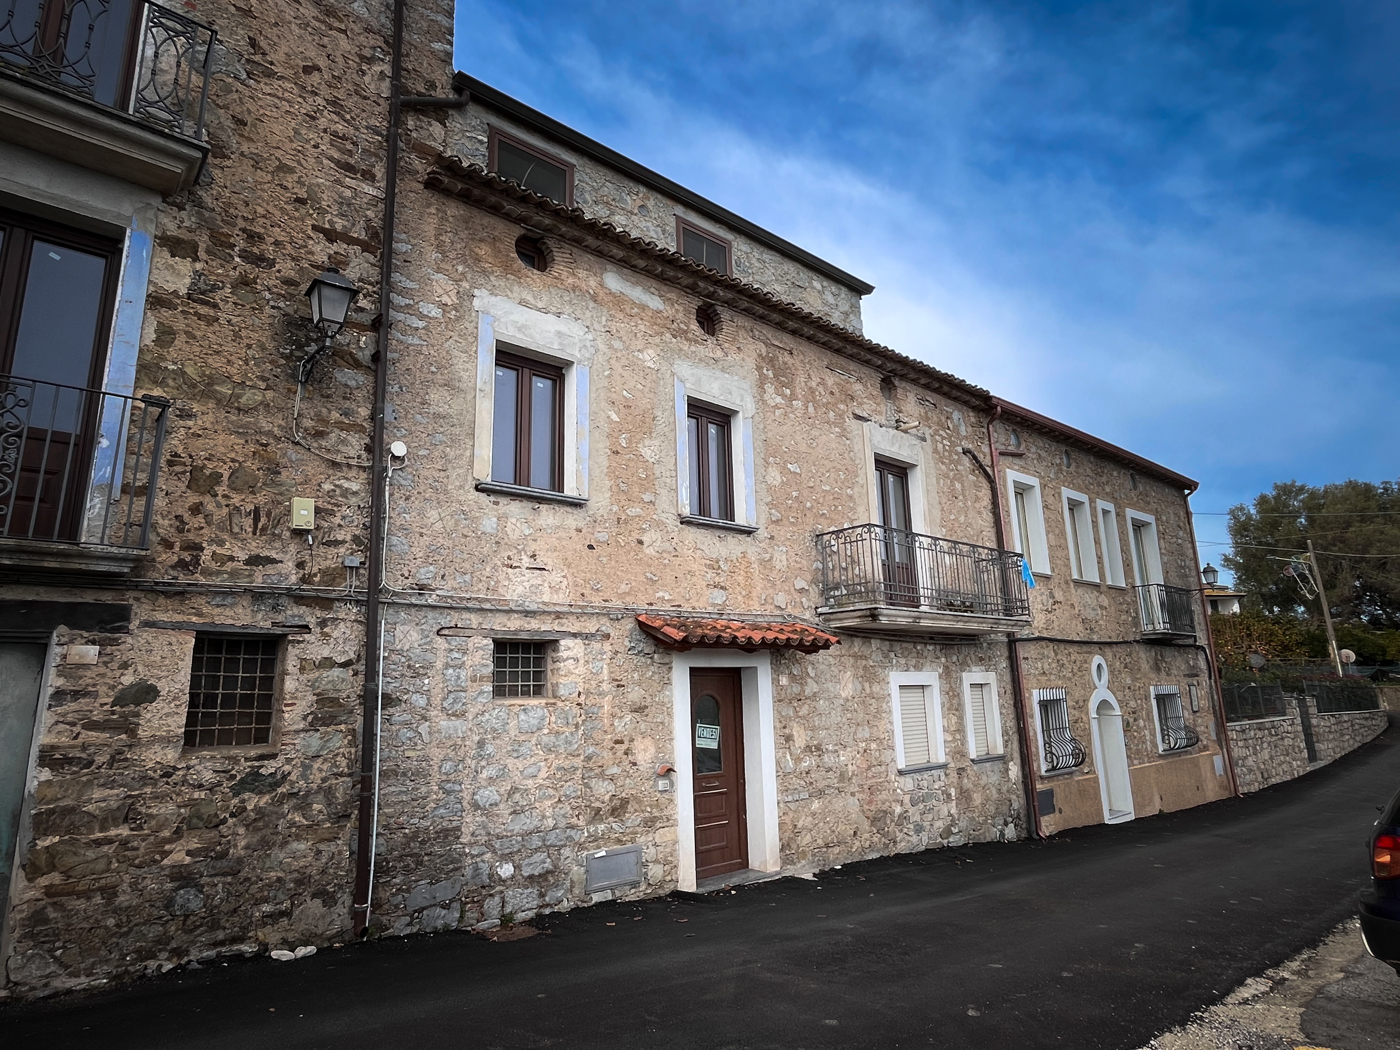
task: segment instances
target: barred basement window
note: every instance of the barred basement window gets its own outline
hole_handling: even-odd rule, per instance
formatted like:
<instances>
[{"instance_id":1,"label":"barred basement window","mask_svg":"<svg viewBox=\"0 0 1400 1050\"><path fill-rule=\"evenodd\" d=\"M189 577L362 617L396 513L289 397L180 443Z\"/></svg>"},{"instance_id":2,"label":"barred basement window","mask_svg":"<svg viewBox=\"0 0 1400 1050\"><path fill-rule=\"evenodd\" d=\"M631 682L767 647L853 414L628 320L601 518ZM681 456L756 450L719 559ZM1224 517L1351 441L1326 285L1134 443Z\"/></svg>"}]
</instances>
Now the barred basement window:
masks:
<instances>
[{"instance_id":1,"label":"barred basement window","mask_svg":"<svg viewBox=\"0 0 1400 1050\"><path fill-rule=\"evenodd\" d=\"M540 697L548 695L547 655L545 642L528 642L496 641L495 646L493 681L495 697Z\"/></svg>"},{"instance_id":2,"label":"barred basement window","mask_svg":"<svg viewBox=\"0 0 1400 1050\"><path fill-rule=\"evenodd\" d=\"M186 747L215 747L266 744L270 742L274 709L279 639L274 637L215 634L197 634L194 642L189 701L184 741Z\"/></svg>"},{"instance_id":3,"label":"barred basement window","mask_svg":"<svg viewBox=\"0 0 1400 1050\"><path fill-rule=\"evenodd\" d=\"M1164 753L1189 749L1199 743L1199 736L1185 721L1179 686L1153 686L1152 690L1159 737L1159 749Z\"/></svg>"}]
</instances>

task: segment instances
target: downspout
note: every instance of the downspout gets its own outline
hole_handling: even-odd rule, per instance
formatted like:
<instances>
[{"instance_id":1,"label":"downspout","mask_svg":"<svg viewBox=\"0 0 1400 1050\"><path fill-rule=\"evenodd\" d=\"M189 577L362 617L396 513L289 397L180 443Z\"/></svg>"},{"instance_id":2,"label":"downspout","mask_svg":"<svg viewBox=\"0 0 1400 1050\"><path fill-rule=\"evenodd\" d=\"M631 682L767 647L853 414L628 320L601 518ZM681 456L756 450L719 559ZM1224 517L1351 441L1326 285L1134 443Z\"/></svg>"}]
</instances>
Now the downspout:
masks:
<instances>
[{"instance_id":1,"label":"downspout","mask_svg":"<svg viewBox=\"0 0 1400 1050\"><path fill-rule=\"evenodd\" d=\"M1242 797L1229 738L1223 699L1223 693L1213 640L1208 604L1203 586L1194 588L1199 598L1205 629L1208 670L1220 733L1221 746L1233 794L1237 797ZM1188 524L1197 579L1200 580L1199 554L1194 527L1194 518L1189 505L1189 500L1199 486L1194 483L1186 495Z\"/></svg>"},{"instance_id":2,"label":"downspout","mask_svg":"<svg viewBox=\"0 0 1400 1050\"><path fill-rule=\"evenodd\" d=\"M386 167L379 292L380 323L377 340L372 442L371 506L366 573L367 588L363 704L360 755L360 782L355 880L352 903L352 925L355 936L364 935L371 916L373 856L377 827L379 702L382 686L382 611L380 599L384 575L383 544L387 497L386 485L385 422L389 349L391 288L400 138L400 108L405 8L405 0L393 0L389 109L386 137Z\"/></svg>"},{"instance_id":3,"label":"downspout","mask_svg":"<svg viewBox=\"0 0 1400 1050\"><path fill-rule=\"evenodd\" d=\"M1031 745L1019 641L1014 633L1007 636L1009 661L1024 773L1023 777L1028 817L1028 825L1034 837L1042 840L1046 838L1039 813L1034 776L1035 758ZM988 420L986 429L991 466L989 470L970 448L962 449L976 463L991 487L998 549L1007 551L1004 511L1000 483L1000 455L994 432L994 425L1002 414L1002 407L997 404Z\"/></svg>"}]
</instances>

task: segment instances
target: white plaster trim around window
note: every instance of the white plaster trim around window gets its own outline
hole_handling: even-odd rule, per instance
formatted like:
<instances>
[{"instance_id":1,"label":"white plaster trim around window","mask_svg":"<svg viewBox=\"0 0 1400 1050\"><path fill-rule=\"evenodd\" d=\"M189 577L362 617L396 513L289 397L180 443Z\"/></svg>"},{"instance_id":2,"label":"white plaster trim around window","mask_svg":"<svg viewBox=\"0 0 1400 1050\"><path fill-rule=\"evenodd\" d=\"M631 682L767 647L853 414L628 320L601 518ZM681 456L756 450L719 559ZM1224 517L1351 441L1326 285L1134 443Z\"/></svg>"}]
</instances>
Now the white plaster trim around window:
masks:
<instances>
[{"instance_id":1,"label":"white plaster trim around window","mask_svg":"<svg viewBox=\"0 0 1400 1050\"><path fill-rule=\"evenodd\" d=\"M874 523L879 521L879 507L875 459L879 458L900 464L908 470L910 510L910 520L913 532L935 536L940 518L930 452L928 442L918 436L867 421L863 426L866 448L865 463L869 522Z\"/></svg>"},{"instance_id":2,"label":"white plaster trim around window","mask_svg":"<svg viewBox=\"0 0 1400 1050\"><path fill-rule=\"evenodd\" d=\"M1037 744L1039 773L1043 777L1057 777L1084 771L1082 766L1052 771L1048 769L1045 731L1042 716L1042 704L1048 689L1034 689L1032 693L1032 705L1034 710ZM1068 698L1062 701L1065 705L1066 714L1069 714ZM1071 733L1073 724L1071 720Z\"/></svg>"},{"instance_id":3,"label":"white plaster trim around window","mask_svg":"<svg viewBox=\"0 0 1400 1050\"><path fill-rule=\"evenodd\" d=\"M994 672L971 671L961 673L964 708L964 722L969 754L973 758L999 756L1005 753L997 678ZM971 685L980 683L990 685L991 701L989 707L990 717L988 721L988 741L989 751L986 756L977 756L971 713L972 709Z\"/></svg>"},{"instance_id":4,"label":"white plaster trim around window","mask_svg":"<svg viewBox=\"0 0 1400 1050\"><path fill-rule=\"evenodd\" d=\"M1089 497L1081 493L1062 487L1062 507L1065 524L1066 543L1071 555L1072 578L1088 582L1099 583L1098 557L1094 537L1095 533L1091 514ZM1078 550L1072 542L1077 531L1078 537Z\"/></svg>"},{"instance_id":5,"label":"white plaster trim around window","mask_svg":"<svg viewBox=\"0 0 1400 1050\"><path fill-rule=\"evenodd\" d=\"M930 765L939 765L946 762L939 676L935 671L920 672L891 672L890 677L890 690L897 768L901 771L926 767L912 766L906 761L905 754L899 692L901 686L920 686L925 688L925 710L930 738Z\"/></svg>"},{"instance_id":6,"label":"white plaster trim around window","mask_svg":"<svg viewBox=\"0 0 1400 1050\"><path fill-rule=\"evenodd\" d=\"M1130 559L1133 563L1135 582L1139 585L1164 582L1157 525L1154 515L1126 508L1125 515L1127 520L1130 551ZM1140 578L1135 555L1132 555L1135 525L1142 525L1144 529L1146 570L1146 578Z\"/></svg>"},{"instance_id":7,"label":"white plaster trim around window","mask_svg":"<svg viewBox=\"0 0 1400 1050\"><path fill-rule=\"evenodd\" d=\"M689 489L689 449L687 431L688 402L697 400L731 412L733 416L731 435L731 474L735 483L735 515L737 523L755 528L759 526L757 512L754 437L755 402L750 385L746 380L693 363L682 361L675 363L675 425L677 460L677 486L678 516L693 516Z\"/></svg>"},{"instance_id":8,"label":"white plaster trim around window","mask_svg":"<svg viewBox=\"0 0 1400 1050\"><path fill-rule=\"evenodd\" d=\"M493 436L495 355L498 343L509 344L510 350L564 367L563 493L587 499L589 470L589 379L595 344L587 327L577 320L536 311L505 298L476 289L473 304L478 314L476 401L474 436L473 474L476 481L490 483Z\"/></svg>"},{"instance_id":9,"label":"white plaster trim around window","mask_svg":"<svg viewBox=\"0 0 1400 1050\"><path fill-rule=\"evenodd\" d=\"M781 870L771 658L767 651L752 653L695 650L672 655L673 735L677 832L678 890L696 890L694 820L693 753L691 743L690 672L697 668L737 668L740 672L742 697L749 865L752 870L774 872Z\"/></svg>"},{"instance_id":10,"label":"white plaster trim around window","mask_svg":"<svg viewBox=\"0 0 1400 1050\"><path fill-rule=\"evenodd\" d=\"M1025 558L1033 572L1043 575L1051 575L1051 570L1045 526L1041 484L1038 478L1007 469L1006 474L1008 506L1013 548ZM1021 531L1015 496L1018 490L1023 491L1028 520L1026 530L1029 536L1031 551L1022 550Z\"/></svg>"},{"instance_id":11,"label":"white plaster trim around window","mask_svg":"<svg viewBox=\"0 0 1400 1050\"><path fill-rule=\"evenodd\" d=\"M1126 583L1116 508L1113 504L1103 500L1096 500L1096 514L1103 559L1105 581L1109 586L1124 587Z\"/></svg>"}]
</instances>

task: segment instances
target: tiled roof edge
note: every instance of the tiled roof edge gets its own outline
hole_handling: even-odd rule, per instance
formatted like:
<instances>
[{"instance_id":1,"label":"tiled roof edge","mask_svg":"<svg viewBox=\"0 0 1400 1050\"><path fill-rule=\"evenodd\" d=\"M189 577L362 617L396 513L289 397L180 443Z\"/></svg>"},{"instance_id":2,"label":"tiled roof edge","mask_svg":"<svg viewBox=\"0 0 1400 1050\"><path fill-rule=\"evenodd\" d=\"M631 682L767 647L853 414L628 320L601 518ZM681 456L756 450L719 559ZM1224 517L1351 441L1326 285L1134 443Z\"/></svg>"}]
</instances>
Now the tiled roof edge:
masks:
<instances>
[{"instance_id":1,"label":"tiled roof edge","mask_svg":"<svg viewBox=\"0 0 1400 1050\"><path fill-rule=\"evenodd\" d=\"M457 157L440 156L424 178L424 185L534 228L675 285L701 297L735 309L887 375L912 381L965 404L984 408L991 393L957 377L856 334L796 304L781 299L756 286L701 265L671 249L627 233L611 223L589 217L581 208L565 206Z\"/></svg>"}]
</instances>

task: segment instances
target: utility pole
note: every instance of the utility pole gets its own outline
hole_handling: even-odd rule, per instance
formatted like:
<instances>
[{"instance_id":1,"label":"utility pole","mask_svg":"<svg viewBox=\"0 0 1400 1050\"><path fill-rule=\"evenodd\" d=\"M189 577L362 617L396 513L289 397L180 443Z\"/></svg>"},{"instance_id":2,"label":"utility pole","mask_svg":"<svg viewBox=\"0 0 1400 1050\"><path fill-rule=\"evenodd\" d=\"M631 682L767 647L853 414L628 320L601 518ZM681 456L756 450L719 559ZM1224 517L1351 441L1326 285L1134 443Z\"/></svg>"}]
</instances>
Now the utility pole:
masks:
<instances>
[{"instance_id":1,"label":"utility pole","mask_svg":"<svg viewBox=\"0 0 1400 1050\"><path fill-rule=\"evenodd\" d=\"M1339 677L1344 676L1330 613L1330 609L1312 542L1309 538L1307 542L1309 559L1322 608L1327 636L1334 666Z\"/></svg>"}]
</instances>

